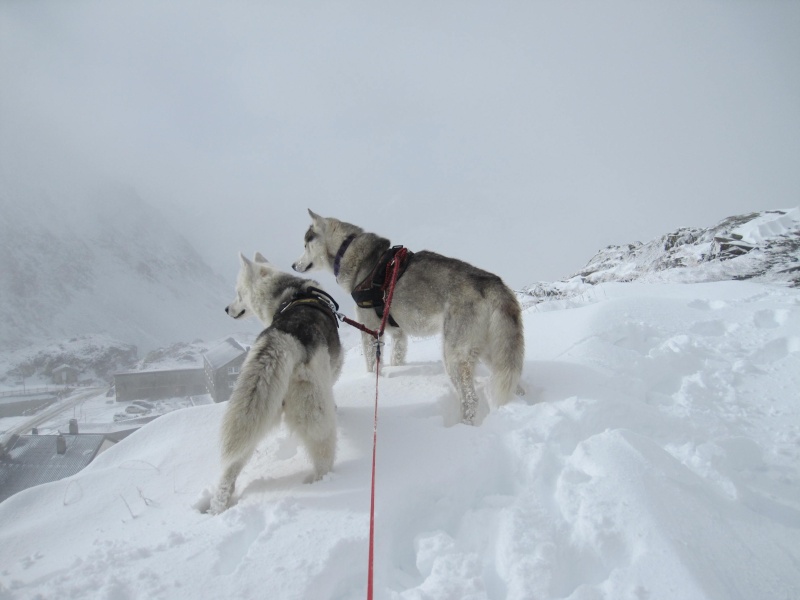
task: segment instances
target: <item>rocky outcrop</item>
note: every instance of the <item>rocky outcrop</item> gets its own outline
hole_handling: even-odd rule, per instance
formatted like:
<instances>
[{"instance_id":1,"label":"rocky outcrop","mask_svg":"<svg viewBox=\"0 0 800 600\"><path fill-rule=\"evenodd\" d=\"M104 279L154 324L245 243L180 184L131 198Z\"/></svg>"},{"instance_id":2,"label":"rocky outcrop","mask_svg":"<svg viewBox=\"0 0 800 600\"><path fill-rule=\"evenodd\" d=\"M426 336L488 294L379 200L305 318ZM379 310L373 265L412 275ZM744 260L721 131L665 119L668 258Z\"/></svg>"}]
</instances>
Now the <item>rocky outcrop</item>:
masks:
<instances>
[{"instance_id":1,"label":"rocky outcrop","mask_svg":"<svg viewBox=\"0 0 800 600\"><path fill-rule=\"evenodd\" d=\"M528 304L571 297L592 285L605 282L649 281L698 282L729 280L751 280L781 283L800 288L800 208L750 213L730 217L709 228L682 228L645 243L638 242L617 246L610 246L598 252L584 268L560 282L532 284L522 291Z\"/></svg>"}]
</instances>

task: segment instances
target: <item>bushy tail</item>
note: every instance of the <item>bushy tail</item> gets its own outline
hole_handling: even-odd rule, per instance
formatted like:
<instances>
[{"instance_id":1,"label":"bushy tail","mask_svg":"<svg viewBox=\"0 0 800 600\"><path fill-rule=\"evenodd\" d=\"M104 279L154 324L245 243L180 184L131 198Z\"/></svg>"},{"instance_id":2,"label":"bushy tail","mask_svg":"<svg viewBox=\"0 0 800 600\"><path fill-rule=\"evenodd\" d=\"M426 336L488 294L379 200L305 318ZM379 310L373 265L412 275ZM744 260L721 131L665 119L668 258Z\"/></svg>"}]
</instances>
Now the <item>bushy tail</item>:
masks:
<instances>
[{"instance_id":1,"label":"bushy tail","mask_svg":"<svg viewBox=\"0 0 800 600\"><path fill-rule=\"evenodd\" d=\"M248 457L264 434L279 423L283 399L286 394L298 356L295 340L276 331L262 333L251 349L239 375L222 423L221 431L223 463L230 464Z\"/></svg>"},{"instance_id":2,"label":"bushy tail","mask_svg":"<svg viewBox=\"0 0 800 600\"><path fill-rule=\"evenodd\" d=\"M504 286L501 292L495 300L493 313L490 318L489 345L490 356L489 361L492 372L491 385L494 402L499 406L503 405L510 401L518 389L524 361L524 343L523 324L520 305L516 297L512 291Z\"/></svg>"}]
</instances>

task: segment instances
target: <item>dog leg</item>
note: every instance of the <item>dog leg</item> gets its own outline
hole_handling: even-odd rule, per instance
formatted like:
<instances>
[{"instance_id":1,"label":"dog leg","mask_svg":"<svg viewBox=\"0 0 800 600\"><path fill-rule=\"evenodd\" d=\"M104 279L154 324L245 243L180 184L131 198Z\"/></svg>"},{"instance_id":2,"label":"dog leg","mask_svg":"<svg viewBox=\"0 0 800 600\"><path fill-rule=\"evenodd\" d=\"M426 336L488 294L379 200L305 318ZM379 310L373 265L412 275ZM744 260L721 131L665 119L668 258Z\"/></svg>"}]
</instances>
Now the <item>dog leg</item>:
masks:
<instances>
[{"instance_id":1,"label":"dog leg","mask_svg":"<svg viewBox=\"0 0 800 600\"><path fill-rule=\"evenodd\" d=\"M474 425L477 413L478 403L478 395L475 388L474 375L475 366L481 354L481 347L471 328L471 321L460 317L464 314L469 314L469 306L461 310L454 310L445 316L443 327L443 343L444 361L447 373L457 391L461 407L462 422L469 425Z\"/></svg>"},{"instance_id":2,"label":"dog leg","mask_svg":"<svg viewBox=\"0 0 800 600\"><path fill-rule=\"evenodd\" d=\"M391 365L394 366L404 365L406 362L406 357L408 345L408 340L407 336L403 330L398 328L391 331L392 339L392 346Z\"/></svg>"},{"instance_id":3,"label":"dog leg","mask_svg":"<svg viewBox=\"0 0 800 600\"><path fill-rule=\"evenodd\" d=\"M287 419L287 423L296 435L302 440L314 468L312 474L305 479L304 483L311 483L319 480L326 474L332 470L336 455L337 433L335 411L332 394L328 391L330 398L325 400L324 406L317 406L306 414L295 414L291 419ZM319 399L307 398L305 402L312 405Z\"/></svg>"},{"instance_id":4,"label":"dog leg","mask_svg":"<svg viewBox=\"0 0 800 600\"><path fill-rule=\"evenodd\" d=\"M474 382L474 370L477 359L477 353L473 351L464 352L463 349L445 347L445 364L446 370L455 388L459 398L463 424L474 425L478 406L478 397Z\"/></svg>"},{"instance_id":5,"label":"dog leg","mask_svg":"<svg viewBox=\"0 0 800 600\"><path fill-rule=\"evenodd\" d=\"M368 372L374 373L376 368L376 352L375 339L372 335L362 332L361 334L362 348L365 359L366 367ZM371 329L376 330L380 327L380 323L373 309L363 309L356 306L356 316L359 322Z\"/></svg>"},{"instance_id":6,"label":"dog leg","mask_svg":"<svg viewBox=\"0 0 800 600\"><path fill-rule=\"evenodd\" d=\"M474 383L474 371L475 361L467 359L459 363L458 368L458 381L456 384L459 388L461 402L462 416L462 422L469 425L474 425L478 403L478 398Z\"/></svg>"},{"instance_id":7,"label":"dog leg","mask_svg":"<svg viewBox=\"0 0 800 600\"><path fill-rule=\"evenodd\" d=\"M309 483L320 479L333 468L336 452L337 432L335 403L332 390L332 380L329 373L324 372L328 360L322 352L310 359L311 364L301 371L304 381L297 381L287 396L284 410L285 421L290 430L300 438L306 449L313 466L313 472L305 481Z\"/></svg>"},{"instance_id":8,"label":"dog leg","mask_svg":"<svg viewBox=\"0 0 800 600\"><path fill-rule=\"evenodd\" d=\"M362 340L362 345L363 353L365 358L366 366L368 372L375 372L376 366L376 355L375 338L369 334L363 333L361 334Z\"/></svg>"},{"instance_id":9,"label":"dog leg","mask_svg":"<svg viewBox=\"0 0 800 600\"><path fill-rule=\"evenodd\" d=\"M306 483L312 483L319 480L332 470L335 458L336 448L336 430L335 426L325 433L319 432L319 437L310 435L302 436L304 444L312 462L313 468L313 473L303 480Z\"/></svg>"},{"instance_id":10,"label":"dog leg","mask_svg":"<svg viewBox=\"0 0 800 600\"><path fill-rule=\"evenodd\" d=\"M229 464L226 468L217 487L215 494L211 501L209 513L217 515L223 512L229 507L231 499L235 490L235 483L237 478L249 458L249 454L248 456Z\"/></svg>"},{"instance_id":11,"label":"dog leg","mask_svg":"<svg viewBox=\"0 0 800 600\"><path fill-rule=\"evenodd\" d=\"M235 488L236 479L251 456L260 440L272 429L279 425L283 398L290 379L295 360L290 351L291 347L278 347L275 339L264 337L257 341L245 362L227 406L221 425L221 458L223 473L215 496L211 504L211 513L218 514L228 507Z\"/></svg>"}]
</instances>

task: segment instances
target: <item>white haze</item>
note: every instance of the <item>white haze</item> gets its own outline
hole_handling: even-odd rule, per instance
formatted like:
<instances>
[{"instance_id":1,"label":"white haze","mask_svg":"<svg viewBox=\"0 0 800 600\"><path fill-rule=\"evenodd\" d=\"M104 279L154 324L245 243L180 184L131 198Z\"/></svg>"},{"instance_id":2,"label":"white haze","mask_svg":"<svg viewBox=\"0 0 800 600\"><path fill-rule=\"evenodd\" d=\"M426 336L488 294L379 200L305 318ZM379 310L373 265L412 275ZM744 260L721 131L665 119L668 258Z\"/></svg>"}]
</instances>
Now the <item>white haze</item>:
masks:
<instances>
[{"instance_id":1,"label":"white haze","mask_svg":"<svg viewBox=\"0 0 800 600\"><path fill-rule=\"evenodd\" d=\"M502 275L513 287L572 274L603 246L650 238L682 225L708 226L731 214L797 205L800 177L800 4L793 2L405 2L401 3L339 2L26 2L5 0L0 6L0 179L6 186L19 179L56 190L80 175L80 185L107 178L129 184L166 215L220 273L233 280L236 252L261 251L285 269L300 254L307 207L363 225L413 249L427 248L462 258Z\"/></svg>"}]
</instances>

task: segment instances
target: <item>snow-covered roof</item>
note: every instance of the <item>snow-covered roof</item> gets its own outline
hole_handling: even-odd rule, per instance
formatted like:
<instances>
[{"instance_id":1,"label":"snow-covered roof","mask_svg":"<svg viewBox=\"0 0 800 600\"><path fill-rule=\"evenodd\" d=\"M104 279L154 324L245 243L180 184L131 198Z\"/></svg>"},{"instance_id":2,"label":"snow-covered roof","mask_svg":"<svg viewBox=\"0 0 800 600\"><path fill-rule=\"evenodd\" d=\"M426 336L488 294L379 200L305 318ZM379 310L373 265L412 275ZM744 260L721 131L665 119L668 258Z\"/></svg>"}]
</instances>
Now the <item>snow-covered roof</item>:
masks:
<instances>
[{"instance_id":1,"label":"snow-covered roof","mask_svg":"<svg viewBox=\"0 0 800 600\"><path fill-rule=\"evenodd\" d=\"M62 455L57 452L57 435L21 435L0 458L0 502L18 492L33 486L59 480L77 473L92 461L106 438L105 434L63 434L66 444L66 452Z\"/></svg>"},{"instance_id":2,"label":"snow-covered roof","mask_svg":"<svg viewBox=\"0 0 800 600\"><path fill-rule=\"evenodd\" d=\"M209 366L213 369L217 369L223 367L247 352L237 341L230 337L219 344L204 354L204 359Z\"/></svg>"}]
</instances>

